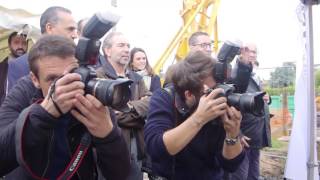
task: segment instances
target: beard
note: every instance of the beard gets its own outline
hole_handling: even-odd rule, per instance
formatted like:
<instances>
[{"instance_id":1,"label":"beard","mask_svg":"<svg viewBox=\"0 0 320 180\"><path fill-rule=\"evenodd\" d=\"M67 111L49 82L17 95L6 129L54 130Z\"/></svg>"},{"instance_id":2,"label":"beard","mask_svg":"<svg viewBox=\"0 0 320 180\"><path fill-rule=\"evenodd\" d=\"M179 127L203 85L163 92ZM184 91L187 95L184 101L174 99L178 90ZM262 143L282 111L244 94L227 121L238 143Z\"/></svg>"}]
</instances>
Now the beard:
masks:
<instances>
[{"instance_id":1,"label":"beard","mask_svg":"<svg viewBox=\"0 0 320 180\"><path fill-rule=\"evenodd\" d=\"M19 48L15 50L11 48L10 47L11 55L16 58L17 58L25 54L26 52L24 49L20 48Z\"/></svg>"},{"instance_id":2,"label":"beard","mask_svg":"<svg viewBox=\"0 0 320 180\"><path fill-rule=\"evenodd\" d=\"M119 64L123 65L127 65L129 63L129 59L127 58L122 58L124 57L120 58L119 63Z\"/></svg>"}]
</instances>

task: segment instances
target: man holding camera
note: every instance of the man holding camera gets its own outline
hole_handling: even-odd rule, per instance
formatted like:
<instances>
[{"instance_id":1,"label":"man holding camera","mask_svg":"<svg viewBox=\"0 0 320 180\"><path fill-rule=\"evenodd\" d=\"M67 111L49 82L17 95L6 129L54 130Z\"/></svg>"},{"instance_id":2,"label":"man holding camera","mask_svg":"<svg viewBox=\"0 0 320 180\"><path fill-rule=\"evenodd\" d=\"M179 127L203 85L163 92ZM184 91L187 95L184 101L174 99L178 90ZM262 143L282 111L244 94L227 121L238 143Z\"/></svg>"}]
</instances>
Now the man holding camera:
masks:
<instances>
[{"instance_id":1,"label":"man holding camera","mask_svg":"<svg viewBox=\"0 0 320 180\"><path fill-rule=\"evenodd\" d=\"M145 158L144 148L143 133L143 129L148 108L149 100L150 93L147 89L141 76L135 72L125 69L129 61L129 53L130 45L127 38L123 34L119 32L110 32L104 40L102 47L104 53L104 57L99 57L105 59L105 63L102 67L97 70L98 75L104 78L110 79L123 78L127 78L133 81L130 87L131 93L131 97L128 105L130 108L129 112L117 112L116 117L118 124L121 129L127 145L131 159L131 167L130 174L128 178L130 180L143 180L143 174L141 170L142 164L142 159Z\"/></svg>"},{"instance_id":2,"label":"man holding camera","mask_svg":"<svg viewBox=\"0 0 320 180\"><path fill-rule=\"evenodd\" d=\"M8 73L8 82L9 80L8 94L0 108L0 171L0 176L10 172L18 166L16 159L15 152L11 150L15 148L14 143L10 142L12 135L15 131L15 121L23 109L33 103L33 99L36 99L42 96L42 94L39 95L37 89L33 84L29 76L22 77L25 75L29 75L30 71L28 63L28 53L16 59L9 64L9 69L11 69ZM76 38L76 23L72 16L71 11L63 7L53 6L45 10L40 17L40 26L42 34L49 34L60 35L72 39ZM23 79L21 83L16 83L20 78ZM12 87L15 83L20 84L14 87Z\"/></svg>"},{"instance_id":3,"label":"man holding camera","mask_svg":"<svg viewBox=\"0 0 320 180\"><path fill-rule=\"evenodd\" d=\"M97 168L100 168L103 176L108 179L125 179L129 171L129 159L124 139L122 137L114 118L108 108L104 107L101 102L91 95L84 95L84 85L81 81L81 75L74 73L67 73L71 70L77 67L77 61L74 56L75 52L75 44L70 40L60 36L52 36L48 35L40 38L30 51L28 59L30 66L32 83L40 90L39 94L43 95L44 99L38 100L23 111L20 115L16 122L15 136L16 140L15 149L19 166L10 174L5 178L12 179L40 179L44 178L51 179L68 179L72 178L85 179L97 179Z\"/></svg>"},{"instance_id":4,"label":"man holding camera","mask_svg":"<svg viewBox=\"0 0 320 180\"><path fill-rule=\"evenodd\" d=\"M153 95L150 101L147 124L145 126L145 139L147 150L152 158L152 168L155 179L175 179L179 180L208 179L222 179L223 175L223 170L230 171L234 171L242 161L245 155L239 140L241 113L234 108L227 105L226 98L220 95L224 91L220 88L215 89L216 83L213 75L214 61L211 57L199 51L188 55L185 60L180 62L174 66L171 72L171 77L172 85L168 84L166 88L156 91Z\"/></svg>"},{"instance_id":5,"label":"man holding camera","mask_svg":"<svg viewBox=\"0 0 320 180\"><path fill-rule=\"evenodd\" d=\"M241 131L243 135L241 139L242 143L245 147L246 157L236 172L232 173L231 179L238 180L246 180L259 179L260 172L259 174L260 148L271 146L271 140L270 121L268 103L271 103L270 98L267 94L263 97L264 103L264 107L262 112L259 116L251 113L243 113L243 119L241 123ZM248 66L253 67L257 61L257 49L256 44L248 43L241 48L241 53L235 68L233 70L234 72L241 71L242 67ZM254 93L262 90L260 86L260 82L257 82L254 77L254 73L252 73L247 84L246 92L250 93Z\"/></svg>"}]
</instances>

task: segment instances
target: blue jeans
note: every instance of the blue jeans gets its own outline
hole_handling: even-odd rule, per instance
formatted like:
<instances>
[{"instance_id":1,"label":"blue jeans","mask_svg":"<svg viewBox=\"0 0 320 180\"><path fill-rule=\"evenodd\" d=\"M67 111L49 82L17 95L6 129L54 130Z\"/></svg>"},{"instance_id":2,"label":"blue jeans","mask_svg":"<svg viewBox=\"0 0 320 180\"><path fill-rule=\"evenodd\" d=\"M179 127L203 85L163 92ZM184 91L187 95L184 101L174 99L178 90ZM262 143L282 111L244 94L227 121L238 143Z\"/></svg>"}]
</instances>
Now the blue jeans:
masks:
<instances>
[{"instance_id":1,"label":"blue jeans","mask_svg":"<svg viewBox=\"0 0 320 180\"><path fill-rule=\"evenodd\" d=\"M231 180L258 180L259 178L260 173L259 170L260 150L255 148L245 148L245 151L246 155L243 161L235 172L230 174L230 176L229 176Z\"/></svg>"}]
</instances>

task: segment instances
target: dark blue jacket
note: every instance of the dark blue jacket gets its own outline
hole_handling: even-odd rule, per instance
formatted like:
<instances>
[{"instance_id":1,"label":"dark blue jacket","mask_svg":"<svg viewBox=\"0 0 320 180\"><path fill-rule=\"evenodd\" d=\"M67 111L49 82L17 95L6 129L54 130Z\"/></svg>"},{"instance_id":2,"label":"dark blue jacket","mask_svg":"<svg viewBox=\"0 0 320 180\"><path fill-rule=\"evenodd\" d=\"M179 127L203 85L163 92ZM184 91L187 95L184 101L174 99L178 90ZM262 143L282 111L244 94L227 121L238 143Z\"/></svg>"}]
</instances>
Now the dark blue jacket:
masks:
<instances>
[{"instance_id":1,"label":"dark blue jacket","mask_svg":"<svg viewBox=\"0 0 320 180\"><path fill-rule=\"evenodd\" d=\"M12 87L16 84L21 77L28 75L30 71L28 61L28 55L27 53L11 61L9 61L8 74L8 92L10 91Z\"/></svg>"},{"instance_id":2,"label":"dark blue jacket","mask_svg":"<svg viewBox=\"0 0 320 180\"><path fill-rule=\"evenodd\" d=\"M30 105L33 98L38 99L38 97L42 97L41 92L34 87L29 77L23 77L7 96L0 111L0 176L4 175L10 172L6 177L8 179L32 179L30 170L26 170L26 166L22 166L21 162L26 163L33 173L38 175L42 174L49 163L49 159L54 158L50 152L51 141L48 139L54 138L53 134L53 130L59 120L55 119L43 109L40 105L36 104ZM105 138L97 138L93 137L92 145L80 166L75 177L83 179L93 179L97 178L97 172L96 165L100 167L102 174L108 179L125 179L129 172L129 157L125 142L119 131L113 117L114 128L110 134ZM73 118L71 118L68 127L67 135L66 139L70 147L66 147L71 154L74 152L82 135L86 129L83 125ZM29 106L28 115L24 118L16 118L21 114L22 110ZM95 162L94 156L97 156L97 164ZM92 147L95 147L95 154Z\"/></svg>"},{"instance_id":3,"label":"dark blue jacket","mask_svg":"<svg viewBox=\"0 0 320 180\"><path fill-rule=\"evenodd\" d=\"M161 84L160 77L158 75L154 75L151 77L151 81L150 90L152 92L156 91L156 90L161 88Z\"/></svg>"},{"instance_id":4,"label":"dark blue jacket","mask_svg":"<svg viewBox=\"0 0 320 180\"><path fill-rule=\"evenodd\" d=\"M210 123L206 124L185 148L175 156L171 156L166 149L163 140L163 136L164 132L173 128L176 127L177 120L179 115L174 104L176 102L171 95L162 89L155 91L151 98L147 122L145 126L145 141L148 152L152 159L152 169L155 174L169 179L186 180L209 180L222 179L223 174L223 170L229 171L231 172L235 170L242 161L245 155L242 151L236 158L229 160L225 159L222 155L222 150L225 136L225 132L222 123ZM187 118L186 116L183 120Z\"/></svg>"}]
</instances>

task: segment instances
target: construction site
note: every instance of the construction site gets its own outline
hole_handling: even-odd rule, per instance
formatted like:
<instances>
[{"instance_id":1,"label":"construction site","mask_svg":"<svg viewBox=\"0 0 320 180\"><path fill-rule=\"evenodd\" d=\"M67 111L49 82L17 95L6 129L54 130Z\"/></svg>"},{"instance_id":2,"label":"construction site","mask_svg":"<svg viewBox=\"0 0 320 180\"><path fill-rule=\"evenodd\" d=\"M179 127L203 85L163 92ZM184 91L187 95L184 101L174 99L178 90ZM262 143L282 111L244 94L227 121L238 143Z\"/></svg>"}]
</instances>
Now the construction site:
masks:
<instances>
[{"instance_id":1,"label":"construction site","mask_svg":"<svg viewBox=\"0 0 320 180\"><path fill-rule=\"evenodd\" d=\"M229 40L220 38L219 23L224 20L219 17L219 9L224 0L181 0L181 7L179 13L181 27L170 34L174 35L166 38L170 39L165 45L161 42L164 48L155 50L162 52L151 62L154 73L160 76L162 85L164 81L164 75L168 67L178 62L183 61L190 51L188 40L193 33L198 31L205 32L209 35L212 41L212 56L216 56L221 48L222 44ZM285 178L286 165L288 157L290 138L293 129L293 125L298 106L295 99L295 92L286 92L287 83L282 84L286 84L281 91L270 96L271 104L269 104L271 133L272 147L268 147L261 149L260 160L260 180L276 180ZM29 40L29 48L41 37L40 28L34 22L39 20L40 16L38 13L34 14L22 8L13 9L0 5L0 37L0 62L9 55L10 50L8 46L7 40L10 34L15 31L19 33L25 34ZM320 96L316 97L317 92L313 91L313 93L310 101L316 101L307 108L317 109L307 113L309 114L313 112L314 116L310 115L312 122L312 117L316 117L315 123L316 135L316 159L320 154L320 113ZM263 78L263 87L268 87L268 90L273 88L271 86L272 80ZM113 0L107 4L116 10L120 5L117 0ZM318 162L308 162L303 163L311 163L310 167L318 167ZM289 86L299 88L296 82L292 82ZM239 50L242 44L241 40L237 39L235 44L239 43ZM160 34L145 35L147 37L154 36L160 36ZM310 87L314 89L315 84L311 83ZM312 5L319 4L315 0ZM146 174L144 174L144 179L148 179ZM308 180L314 179L308 176ZM262 72L262 68L257 72ZM313 66L313 60L310 66ZM294 62L297 67L298 63ZM275 67L270 70L274 71ZM140 44L147 42L146 40ZM315 75L312 71L311 75ZM296 81L297 77L292 81ZM310 132L303 132L306 134ZM229 72L223 72L226 74Z\"/></svg>"}]
</instances>

